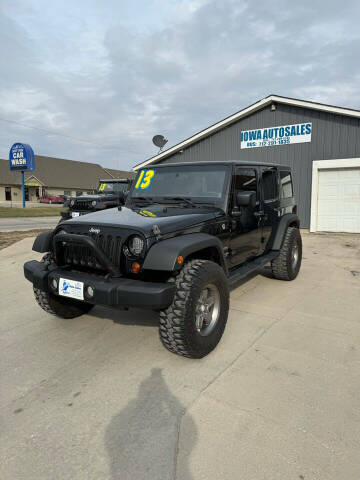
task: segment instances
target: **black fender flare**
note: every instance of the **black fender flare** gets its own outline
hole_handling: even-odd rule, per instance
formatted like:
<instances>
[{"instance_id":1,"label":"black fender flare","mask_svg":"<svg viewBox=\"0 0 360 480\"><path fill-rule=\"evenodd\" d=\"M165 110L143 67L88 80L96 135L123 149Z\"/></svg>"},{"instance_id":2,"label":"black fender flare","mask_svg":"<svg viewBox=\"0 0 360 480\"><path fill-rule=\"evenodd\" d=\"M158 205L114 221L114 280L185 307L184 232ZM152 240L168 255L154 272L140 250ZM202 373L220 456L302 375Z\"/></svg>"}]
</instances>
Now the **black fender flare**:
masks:
<instances>
[{"instance_id":1,"label":"black fender flare","mask_svg":"<svg viewBox=\"0 0 360 480\"><path fill-rule=\"evenodd\" d=\"M180 255L185 259L190 255L208 248L215 248L218 254L219 263L227 275L228 271L224 255L222 242L217 237L204 233L193 233L191 234L182 235L159 241L150 248L146 256L143 266L144 270L172 271L180 269L182 265L177 263L177 259Z\"/></svg>"},{"instance_id":2,"label":"black fender flare","mask_svg":"<svg viewBox=\"0 0 360 480\"><path fill-rule=\"evenodd\" d=\"M33 244L32 250L33 250L40 253L46 253L52 251L52 248L54 231L49 231L41 233L37 236Z\"/></svg>"},{"instance_id":3,"label":"black fender flare","mask_svg":"<svg viewBox=\"0 0 360 480\"><path fill-rule=\"evenodd\" d=\"M273 230L268 243L268 248L272 250L280 250L282 246L286 231L289 225L295 225L298 229L300 226L300 222L299 217L295 214L285 214L281 219L276 229Z\"/></svg>"}]
</instances>

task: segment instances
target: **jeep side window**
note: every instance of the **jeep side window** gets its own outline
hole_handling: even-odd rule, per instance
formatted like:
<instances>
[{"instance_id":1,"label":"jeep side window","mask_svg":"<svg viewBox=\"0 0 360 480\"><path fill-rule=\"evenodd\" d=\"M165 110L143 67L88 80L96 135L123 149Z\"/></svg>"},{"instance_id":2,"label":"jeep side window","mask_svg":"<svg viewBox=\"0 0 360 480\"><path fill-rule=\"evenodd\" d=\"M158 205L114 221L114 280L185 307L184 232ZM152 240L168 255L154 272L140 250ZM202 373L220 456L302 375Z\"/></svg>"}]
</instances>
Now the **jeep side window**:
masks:
<instances>
[{"instance_id":1,"label":"jeep side window","mask_svg":"<svg viewBox=\"0 0 360 480\"><path fill-rule=\"evenodd\" d=\"M263 194L264 201L268 201L277 199L278 195L278 193L277 172L274 170L268 170L264 171L262 176Z\"/></svg>"},{"instance_id":2,"label":"jeep side window","mask_svg":"<svg viewBox=\"0 0 360 480\"><path fill-rule=\"evenodd\" d=\"M241 168L237 168L235 172L234 193L240 190L253 191L257 192L257 185L256 174L255 170Z\"/></svg>"},{"instance_id":3,"label":"jeep side window","mask_svg":"<svg viewBox=\"0 0 360 480\"><path fill-rule=\"evenodd\" d=\"M291 174L289 171L280 171L280 178L281 194L281 198L288 198L293 197L293 190Z\"/></svg>"}]
</instances>

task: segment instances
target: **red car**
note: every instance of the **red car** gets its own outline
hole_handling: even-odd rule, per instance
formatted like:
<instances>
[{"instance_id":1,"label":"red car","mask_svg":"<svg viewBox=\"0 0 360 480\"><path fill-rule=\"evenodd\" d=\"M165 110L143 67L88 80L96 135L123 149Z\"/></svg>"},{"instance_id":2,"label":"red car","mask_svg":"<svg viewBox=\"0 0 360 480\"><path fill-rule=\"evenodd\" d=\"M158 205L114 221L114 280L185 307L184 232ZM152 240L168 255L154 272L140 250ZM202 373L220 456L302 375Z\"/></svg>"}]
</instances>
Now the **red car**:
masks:
<instances>
[{"instance_id":1,"label":"red car","mask_svg":"<svg viewBox=\"0 0 360 480\"><path fill-rule=\"evenodd\" d=\"M38 198L40 203L45 203L52 204L54 203L63 204L64 200L63 197L55 195L48 194Z\"/></svg>"}]
</instances>

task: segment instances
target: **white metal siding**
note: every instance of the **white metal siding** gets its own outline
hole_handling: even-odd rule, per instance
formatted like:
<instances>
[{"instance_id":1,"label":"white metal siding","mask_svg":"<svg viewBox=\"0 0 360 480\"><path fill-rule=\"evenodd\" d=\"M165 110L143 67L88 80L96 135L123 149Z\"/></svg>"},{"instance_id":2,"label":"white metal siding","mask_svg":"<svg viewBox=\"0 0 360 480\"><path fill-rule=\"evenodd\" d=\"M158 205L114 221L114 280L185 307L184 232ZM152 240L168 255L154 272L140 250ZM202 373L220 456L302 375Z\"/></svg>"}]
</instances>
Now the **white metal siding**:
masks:
<instances>
[{"instance_id":1,"label":"white metal siding","mask_svg":"<svg viewBox=\"0 0 360 480\"><path fill-rule=\"evenodd\" d=\"M320 170L318 180L317 227L317 231L360 233L360 168L337 168Z\"/></svg>"}]
</instances>

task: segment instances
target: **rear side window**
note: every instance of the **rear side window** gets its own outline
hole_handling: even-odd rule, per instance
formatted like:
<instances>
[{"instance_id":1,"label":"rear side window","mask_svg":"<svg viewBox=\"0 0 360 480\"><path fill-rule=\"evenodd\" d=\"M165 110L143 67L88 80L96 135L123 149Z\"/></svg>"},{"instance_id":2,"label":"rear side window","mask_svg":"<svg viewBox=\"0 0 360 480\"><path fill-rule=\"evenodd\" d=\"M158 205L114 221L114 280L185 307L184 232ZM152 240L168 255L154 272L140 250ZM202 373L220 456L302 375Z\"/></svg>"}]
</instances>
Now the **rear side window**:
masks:
<instances>
[{"instance_id":1,"label":"rear side window","mask_svg":"<svg viewBox=\"0 0 360 480\"><path fill-rule=\"evenodd\" d=\"M280 176L281 194L281 198L288 198L293 196L293 190L291 174L289 171L280 171Z\"/></svg>"},{"instance_id":2,"label":"rear side window","mask_svg":"<svg viewBox=\"0 0 360 480\"><path fill-rule=\"evenodd\" d=\"M274 170L268 170L263 172L262 179L263 189L264 201L277 199L278 195L278 193L277 172Z\"/></svg>"}]
</instances>

